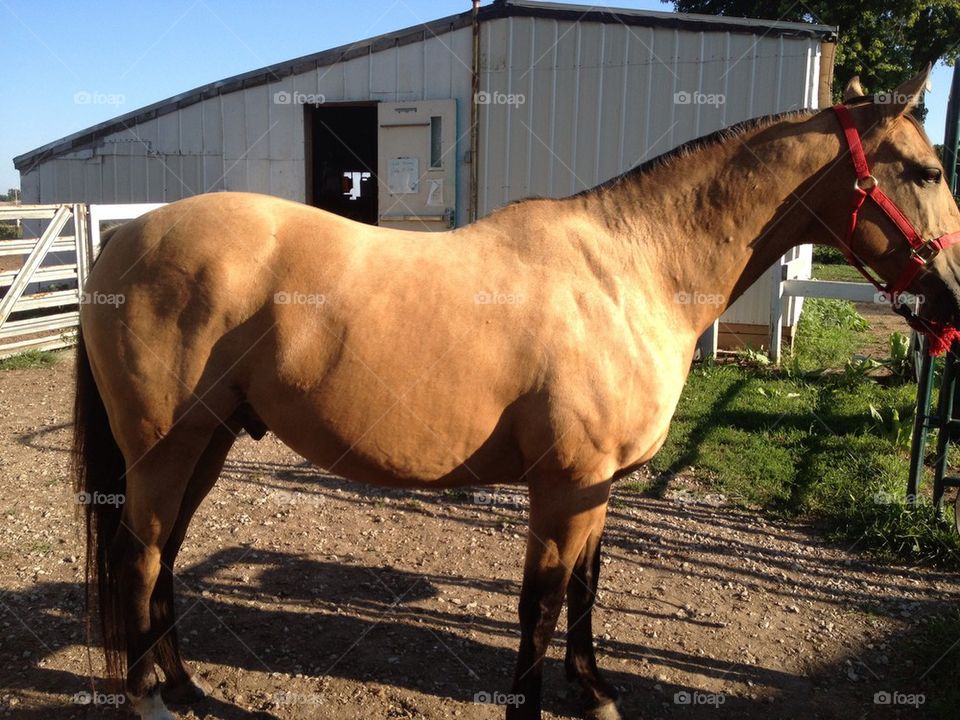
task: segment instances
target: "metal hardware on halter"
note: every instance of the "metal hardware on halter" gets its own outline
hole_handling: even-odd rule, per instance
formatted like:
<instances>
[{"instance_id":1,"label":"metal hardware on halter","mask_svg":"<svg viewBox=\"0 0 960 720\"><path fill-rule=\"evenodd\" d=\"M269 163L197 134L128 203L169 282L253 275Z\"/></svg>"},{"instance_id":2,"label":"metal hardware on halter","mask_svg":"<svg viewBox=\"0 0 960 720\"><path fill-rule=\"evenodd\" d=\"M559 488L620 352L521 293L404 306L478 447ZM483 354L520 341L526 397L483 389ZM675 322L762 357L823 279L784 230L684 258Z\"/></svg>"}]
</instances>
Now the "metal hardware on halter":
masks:
<instances>
[{"instance_id":1,"label":"metal hardware on halter","mask_svg":"<svg viewBox=\"0 0 960 720\"><path fill-rule=\"evenodd\" d=\"M928 265L936 257L940 250L932 241L926 241L923 245L911 248L911 255L922 261L924 265Z\"/></svg>"}]
</instances>

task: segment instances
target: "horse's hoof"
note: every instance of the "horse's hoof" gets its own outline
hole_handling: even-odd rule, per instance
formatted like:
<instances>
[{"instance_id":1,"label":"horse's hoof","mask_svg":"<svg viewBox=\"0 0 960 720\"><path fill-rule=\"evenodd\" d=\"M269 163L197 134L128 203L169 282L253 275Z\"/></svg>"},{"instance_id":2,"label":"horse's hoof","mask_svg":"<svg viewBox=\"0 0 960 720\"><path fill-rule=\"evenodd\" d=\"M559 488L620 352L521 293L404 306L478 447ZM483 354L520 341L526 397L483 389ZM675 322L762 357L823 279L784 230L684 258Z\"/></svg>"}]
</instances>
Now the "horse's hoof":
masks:
<instances>
[{"instance_id":1,"label":"horse's hoof","mask_svg":"<svg viewBox=\"0 0 960 720\"><path fill-rule=\"evenodd\" d=\"M139 716L141 720L177 720L176 716L167 709L161 696L160 692L155 691L150 694L142 698L129 697L133 708L133 709Z\"/></svg>"},{"instance_id":2,"label":"horse's hoof","mask_svg":"<svg viewBox=\"0 0 960 720\"><path fill-rule=\"evenodd\" d=\"M209 685L196 675L186 681L175 685L165 685L163 689L163 699L172 704L189 704L198 702L211 695L212 691Z\"/></svg>"},{"instance_id":3,"label":"horse's hoof","mask_svg":"<svg viewBox=\"0 0 960 720\"><path fill-rule=\"evenodd\" d=\"M616 703L611 702L588 710L584 714L585 720L623 720Z\"/></svg>"}]
</instances>

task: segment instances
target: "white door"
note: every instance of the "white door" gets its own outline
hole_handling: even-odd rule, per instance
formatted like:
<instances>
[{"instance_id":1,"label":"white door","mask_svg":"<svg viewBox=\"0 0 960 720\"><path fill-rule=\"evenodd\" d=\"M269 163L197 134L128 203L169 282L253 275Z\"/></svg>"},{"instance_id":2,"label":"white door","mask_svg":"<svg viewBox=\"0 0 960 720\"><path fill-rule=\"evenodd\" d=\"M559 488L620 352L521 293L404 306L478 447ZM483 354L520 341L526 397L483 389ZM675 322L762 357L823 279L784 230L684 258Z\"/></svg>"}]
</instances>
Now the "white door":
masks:
<instances>
[{"instance_id":1,"label":"white door","mask_svg":"<svg viewBox=\"0 0 960 720\"><path fill-rule=\"evenodd\" d=\"M378 171L379 225L419 231L443 231L455 225L457 144L456 127L456 100L402 102L383 102L378 104Z\"/></svg>"}]
</instances>

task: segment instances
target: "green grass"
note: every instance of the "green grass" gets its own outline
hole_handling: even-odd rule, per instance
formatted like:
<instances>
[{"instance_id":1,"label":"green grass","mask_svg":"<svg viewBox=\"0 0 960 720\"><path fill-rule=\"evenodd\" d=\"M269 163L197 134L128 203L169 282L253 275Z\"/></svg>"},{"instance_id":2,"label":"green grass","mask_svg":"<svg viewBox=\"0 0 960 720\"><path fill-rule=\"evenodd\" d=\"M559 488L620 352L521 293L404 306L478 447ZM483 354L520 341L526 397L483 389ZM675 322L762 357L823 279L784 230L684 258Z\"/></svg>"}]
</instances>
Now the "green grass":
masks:
<instances>
[{"instance_id":1,"label":"green grass","mask_svg":"<svg viewBox=\"0 0 960 720\"><path fill-rule=\"evenodd\" d=\"M865 278L853 267L845 263L843 264L814 264L811 273L811 278L821 280L860 282L866 282Z\"/></svg>"},{"instance_id":2,"label":"green grass","mask_svg":"<svg viewBox=\"0 0 960 720\"><path fill-rule=\"evenodd\" d=\"M847 263L843 253L837 249L824 245L814 245L813 250L813 255L812 259L814 264L825 264L842 265Z\"/></svg>"},{"instance_id":3,"label":"green grass","mask_svg":"<svg viewBox=\"0 0 960 720\"><path fill-rule=\"evenodd\" d=\"M825 368L842 368L861 344L869 328L868 324L857 312L852 302L811 298L805 300L789 366L800 371L808 371Z\"/></svg>"},{"instance_id":4,"label":"green grass","mask_svg":"<svg viewBox=\"0 0 960 720\"><path fill-rule=\"evenodd\" d=\"M890 560L927 563L960 568L960 537L944 522L935 520L928 487L922 495L928 500L914 509L905 504L909 450L887 422L879 422L871 407L886 421L896 412L908 428L915 402L916 385L887 377L882 383L863 373L849 370L849 360L868 327L850 303L840 301L810 300L805 306L792 358L781 369L748 364L704 365L692 369L665 445L650 464L656 472L667 474L688 470L698 482L740 504L783 517L811 517L819 520L828 535ZM826 373L822 370L848 365L846 373Z\"/></svg>"},{"instance_id":5,"label":"green grass","mask_svg":"<svg viewBox=\"0 0 960 720\"><path fill-rule=\"evenodd\" d=\"M22 237L22 226L18 226L14 223L8 222L0 222L0 240L9 239L18 239Z\"/></svg>"},{"instance_id":6,"label":"green grass","mask_svg":"<svg viewBox=\"0 0 960 720\"><path fill-rule=\"evenodd\" d=\"M0 371L7 370L51 367L59 361L59 356L56 352L31 350L26 352L3 359L0 359Z\"/></svg>"}]
</instances>

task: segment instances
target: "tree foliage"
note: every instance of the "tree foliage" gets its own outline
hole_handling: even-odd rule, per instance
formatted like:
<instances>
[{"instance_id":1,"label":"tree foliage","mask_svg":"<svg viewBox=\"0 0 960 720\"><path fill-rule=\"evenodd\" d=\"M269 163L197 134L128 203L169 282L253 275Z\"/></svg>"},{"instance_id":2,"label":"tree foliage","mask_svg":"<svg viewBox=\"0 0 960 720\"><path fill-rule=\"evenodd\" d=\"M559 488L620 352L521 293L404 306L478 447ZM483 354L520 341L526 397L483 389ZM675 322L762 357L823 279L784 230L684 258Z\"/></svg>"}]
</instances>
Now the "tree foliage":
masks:
<instances>
[{"instance_id":1,"label":"tree foliage","mask_svg":"<svg viewBox=\"0 0 960 720\"><path fill-rule=\"evenodd\" d=\"M816 23L839 27L834 76L834 92L839 98L847 81L855 75L860 75L862 86L870 93L892 90L928 64L941 60L952 64L960 52L960 0L805 0L801 3L794 0L673 0L674 8L680 12Z\"/></svg>"}]
</instances>

